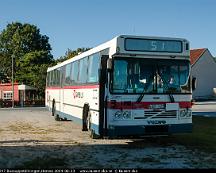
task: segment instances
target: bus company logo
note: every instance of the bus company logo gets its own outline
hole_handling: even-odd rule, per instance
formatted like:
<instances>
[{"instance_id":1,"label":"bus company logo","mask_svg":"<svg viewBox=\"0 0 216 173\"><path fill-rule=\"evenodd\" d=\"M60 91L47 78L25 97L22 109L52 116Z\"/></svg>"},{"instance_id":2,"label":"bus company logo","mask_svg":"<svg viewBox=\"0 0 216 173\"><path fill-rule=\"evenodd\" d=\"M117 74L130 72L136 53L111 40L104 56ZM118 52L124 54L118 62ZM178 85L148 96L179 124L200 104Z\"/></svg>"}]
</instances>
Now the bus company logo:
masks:
<instances>
[{"instance_id":1,"label":"bus company logo","mask_svg":"<svg viewBox=\"0 0 216 173\"><path fill-rule=\"evenodd\" d=\"M78 92L75 90L74 89L73 95L74 99L77 98L83 98L83 92Z\"/></svg>"}]
</instances>

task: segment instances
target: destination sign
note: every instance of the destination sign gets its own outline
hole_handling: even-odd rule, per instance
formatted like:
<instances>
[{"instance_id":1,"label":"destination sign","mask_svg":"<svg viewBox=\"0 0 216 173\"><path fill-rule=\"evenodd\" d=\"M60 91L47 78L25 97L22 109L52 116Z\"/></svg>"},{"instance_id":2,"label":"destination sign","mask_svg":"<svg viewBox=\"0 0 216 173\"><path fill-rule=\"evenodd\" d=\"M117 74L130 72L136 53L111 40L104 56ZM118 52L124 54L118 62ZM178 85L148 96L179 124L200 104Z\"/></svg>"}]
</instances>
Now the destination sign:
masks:
<instances>
[{"instance_id":1,"label":"destination sign","mask_svg":"<svg viewBox=\"0 0 216 173\"><path fill-rule=\"evenodd\" d=\"M182 42L177 40L164 40L150 39L146 39L126 38L125 41L125 50L128 51L135 51L152 52L162 52L177 53L181 53L182 51Z\"/></svg>"}]
</instances>

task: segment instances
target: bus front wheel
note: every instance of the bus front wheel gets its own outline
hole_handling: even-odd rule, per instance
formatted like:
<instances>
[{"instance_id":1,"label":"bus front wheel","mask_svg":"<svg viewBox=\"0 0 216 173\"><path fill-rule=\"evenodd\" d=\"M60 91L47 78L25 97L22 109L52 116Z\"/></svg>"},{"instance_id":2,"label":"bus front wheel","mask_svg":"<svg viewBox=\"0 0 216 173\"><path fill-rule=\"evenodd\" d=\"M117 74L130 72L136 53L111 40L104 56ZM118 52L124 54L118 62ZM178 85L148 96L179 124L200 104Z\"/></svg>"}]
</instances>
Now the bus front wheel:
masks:
<instances>
[{"instance_id":1,"label":"bus front wheel","mask_svg":"<svg viewBox=\"0 0 216 173\"><path fill-rule=\"evenodd\" d=\"M88 114L88 128L90 131L90 136L92 139L96 139L100 138L100 136L96 134L94 129L93 128L92 120L90 112Z\"/></svg>"},{"instance_id":2,"label":"bus front wheel","mask_svg":"<svg viewBox=\"0 0 216 173\"><path fill-rule=\"evenodd\" d=\"M89 125L89 107L86 103L83 108L82 124L82 131L88 131Z\"/></svg>"}]
</instances>

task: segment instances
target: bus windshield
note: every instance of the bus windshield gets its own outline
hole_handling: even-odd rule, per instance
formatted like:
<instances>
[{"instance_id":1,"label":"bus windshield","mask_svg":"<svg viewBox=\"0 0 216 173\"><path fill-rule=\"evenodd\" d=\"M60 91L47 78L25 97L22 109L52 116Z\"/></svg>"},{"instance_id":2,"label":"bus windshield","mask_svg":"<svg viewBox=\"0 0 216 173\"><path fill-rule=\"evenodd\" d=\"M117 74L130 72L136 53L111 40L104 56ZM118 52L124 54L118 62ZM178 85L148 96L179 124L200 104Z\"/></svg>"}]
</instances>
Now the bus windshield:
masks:
<instances>
[{"instance_id":1,"label":"bus windshield","mask_svg":"<svg viewBox=\"0 0 216 173\"><path fill-rule=\"evenodd\" d=\"M190 88L189 75L190 65L189 61L185 60L155 59L127 58L115 58L114 61L113 72L111 84L111 91L114 93L191 93Z\"/></svg>"}]
</instances>

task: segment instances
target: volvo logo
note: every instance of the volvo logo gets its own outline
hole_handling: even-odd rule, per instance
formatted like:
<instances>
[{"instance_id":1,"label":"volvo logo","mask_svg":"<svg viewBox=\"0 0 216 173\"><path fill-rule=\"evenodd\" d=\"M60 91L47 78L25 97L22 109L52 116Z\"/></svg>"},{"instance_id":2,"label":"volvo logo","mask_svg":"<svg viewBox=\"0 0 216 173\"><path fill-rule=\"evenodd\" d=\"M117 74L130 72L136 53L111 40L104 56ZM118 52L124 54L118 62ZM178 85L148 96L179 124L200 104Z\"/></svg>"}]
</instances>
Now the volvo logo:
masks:
<instances>
[{"instance_id":1,"label":"volvo logo","mask_svg":"<svg viewBox=\"0 0 216 173\"><path fill-rule=\"evenodd\" d=\"M159 124L163 124L161 125L166 124L166 121L164 120L148 120L147 123L152 125L152 124L154 125Z\"/></svg>"}]
</instances>

